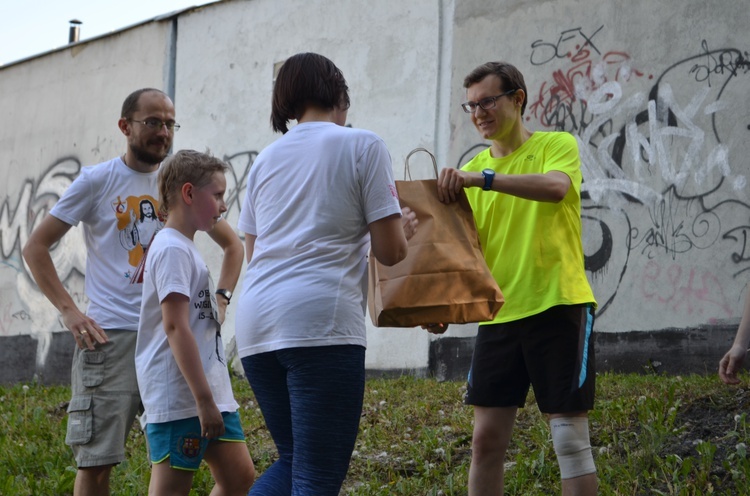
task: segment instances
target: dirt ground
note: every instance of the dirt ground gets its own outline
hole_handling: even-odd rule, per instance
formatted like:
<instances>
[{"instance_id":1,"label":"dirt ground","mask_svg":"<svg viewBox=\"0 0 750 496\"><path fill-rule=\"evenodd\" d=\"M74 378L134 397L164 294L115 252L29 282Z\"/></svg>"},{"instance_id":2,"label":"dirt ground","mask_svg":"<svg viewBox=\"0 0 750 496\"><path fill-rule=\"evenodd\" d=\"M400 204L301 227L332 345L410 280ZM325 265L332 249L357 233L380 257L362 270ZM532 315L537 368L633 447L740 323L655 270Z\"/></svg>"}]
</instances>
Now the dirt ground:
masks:
<instances>
[{"instance_id":1,"label":"dirt ground","mask_svg":"<svg viewBox=\"0 0 750 496\"><path fill-rule=\"evenodd\" d=\"M725 465L731 454L736 453L738 444L748 439L747 425L750 424L750 417L743 423L740 416L749 412L750 404L750 391L743 388L726 388L727 393L717 396L697 398L680 410L676 418L675 424L677 431L674 437L666 439L660 454L665 458L672 453L684 459L691 456L696 460L702 460L698 449L700 441L704 441L716 447L711 464L711 473L715 494L733 494L734 485L731 480L731 475Z\"/></svg>"}]
</instances>

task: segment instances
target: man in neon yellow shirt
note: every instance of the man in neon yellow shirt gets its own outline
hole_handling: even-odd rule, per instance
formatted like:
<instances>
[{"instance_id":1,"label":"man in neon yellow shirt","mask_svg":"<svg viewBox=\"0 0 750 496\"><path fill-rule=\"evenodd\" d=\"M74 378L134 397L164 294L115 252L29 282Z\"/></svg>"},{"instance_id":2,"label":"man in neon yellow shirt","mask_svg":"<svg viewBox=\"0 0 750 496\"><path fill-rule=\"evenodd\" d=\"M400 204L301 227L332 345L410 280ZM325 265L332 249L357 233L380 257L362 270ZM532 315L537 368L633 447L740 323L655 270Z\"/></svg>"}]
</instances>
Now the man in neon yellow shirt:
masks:
<instances>
[{"instance_id":1,"label":"man in neon yellow shirt","mask_svg":"<svg viewBox=\"0 0 750 496\"><path fill-rule=\"evenodd\" d=\"M464 79L468 102L462 104L481 136L492 143L461 169L443 168L438 181L438 195L443 202L455 201L460 194L465 194L471 203L486 261L507 300L494 320L479 325L465 402L474 406L475 419L469 480L469 496L503 495L503 466L518 408L524 406L529 386L533 386L538 407L548 418L561 474L563 495L596 495L597 477L589 440L588 411L593 408L595 384L594 352L592 331L595 300L585 273L581 233L580 194L581 178L579 154L575 137L565 132L532 132L523 125L522 117L528 99L523 75L509 63L491 62L478 67ZM428 326L431 332L445 332L446 325Z\"/></svg>"}]
</instances>

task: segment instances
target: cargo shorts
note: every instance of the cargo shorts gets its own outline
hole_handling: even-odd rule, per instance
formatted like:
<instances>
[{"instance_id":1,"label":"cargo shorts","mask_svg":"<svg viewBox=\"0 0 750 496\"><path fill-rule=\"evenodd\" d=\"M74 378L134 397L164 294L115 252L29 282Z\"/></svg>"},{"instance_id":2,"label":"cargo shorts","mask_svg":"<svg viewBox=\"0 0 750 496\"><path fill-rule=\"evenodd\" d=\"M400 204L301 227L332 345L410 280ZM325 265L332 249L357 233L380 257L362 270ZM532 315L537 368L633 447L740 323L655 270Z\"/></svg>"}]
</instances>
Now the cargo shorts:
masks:
<instances>
[{"instance_id":1,"label":"cargo shorts","mask_svg":"<svg viewBox=\"0 0 750 496\"><path fill-rule=\"evenodd\" d=\"M127 436L137 415L143 411L138 388L134 360L137 332L124 330L105 330L109 339L105 344L97 344L95 350L81 349L76 346L71 369L71 385L72 397L69 404L66 443L72 448L78 468L82 468L118 464L124 460Z\"/></svg>"}]
</instances>

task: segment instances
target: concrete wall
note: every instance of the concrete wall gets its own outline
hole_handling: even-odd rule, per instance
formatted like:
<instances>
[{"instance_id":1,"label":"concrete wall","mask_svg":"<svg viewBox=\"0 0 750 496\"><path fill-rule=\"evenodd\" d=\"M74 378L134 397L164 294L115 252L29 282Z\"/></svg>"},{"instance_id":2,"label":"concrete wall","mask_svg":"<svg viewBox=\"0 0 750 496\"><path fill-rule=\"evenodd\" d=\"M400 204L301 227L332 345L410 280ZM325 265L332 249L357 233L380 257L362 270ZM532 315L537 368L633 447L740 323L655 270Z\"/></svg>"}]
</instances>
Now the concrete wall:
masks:
<instances>
[{"instance_id":1,"label":"concrete wall","mask_svg":"<svg viewBox=\"0 0 750 496\"><path fill-rule=\"evenodd\" d=\"M83 166L97 163L123 153L125 141L117 127L122 101L135 88L147 86L168 88L171 73L170 54L172 22L149 23L93 42L82 42L71 47L0 69L0 107L4 122L0 128L0 242L0 382L28 381L36 374L51 382L67 382L73 345L68 333L58 333L63 327L57 311L40 292L32 280L20 252L34 226L39 222L68 186ZM85 255L81 228L74 228L51 253L66 287L83 309L88 303L83 290Z\"/></svg>"},{"instance_id":2,"label":"concrete wall","mask_svg":"<svg viewBox=\"0 0 750 496\"><path fill-rule=\"evenodd\" d=\"M750 171L750 60L744 8L729 2L652 2L640 0L629 2L566 1L562 2L510 1L489 10L485 1L462 1L455 8L452 101L457 102L464 96L460 79L482 60L504 59L515 63L525 75L529 93L526 124L536 130L561 129L577 135L582 157L586 265L600 306L597 315L600 347L610 361L642 365L659 362L665 370L683 369L687 363L694 369L715 369L736 328L747 288L750 251L747 241L750 224L750 205L747 182ZM448 161L453 164L463 163L481 145L468 119L454 111ZM640 337L652 343L651 335L670 343L679 340L681 353L666 353L659 345L643 348L640 362L632 360L632 342ZM684 339L692 333L712 336L697 353L694 340L688 354ZM646 331L623 341L613 340L612 332Z\"/></svg>"},{"instance_id":3,"label":"concrete wall","mask_svg":"<svg viewBox=\"0 0 750 496\"><path fill-rule=\"evenodd\" d=\"M123 98L136 87L157 86L173 95L181 128L175 137L175 148L208 149L234 166L228 181L229 221L236 226L246 174L258 152L275 139L268 122L274 67L298 51L315 51L331 57L347 76L352 96L349 125L375 130L389 145L397 178L403 174L403 158L419 145L435 151L441 166L460 166L485 145L458 104L465 99L463 76L486 60L508 60L524 71L529 92L526 123L533 130L563 129L578 136L583 160L584 242L590 278L599 302L597 350L601 367L622 370L650 367L670 371L712 371L738 324L750 262L747 234L750 228L750 201L746 184L750 169L750 69L743 6L732 2L655 2L529 1L430 0L366 2L346 0L229 0L141 25L0 69L0 106L5 123L0 128L0 168L7 179L0 185L0 382L38 379L66 383L72 343L55 310L35 288L19 252L33 227L75 177L82 165L94 164L123 152L125 141L115 126ZM368 329L367 368L373 373L413 373L453 379L464 375L476 326L459 326L438 340L418 330ZM70 290L85 307L82 285L85 251L77 230L52 252ZM211 268L218 271L219 255L205 236L197 238ZM430 177L428 161L416 161L416 177Z\"/></svg>"},{"instance_id":4,"label":"concrete wall","mask_svg":"<svg viewBox=\"0 0 750 496\"><path fill-rule=\"evenodd\" d=\"M233 164L229 196L231 201L227 219L236 226L247 172L257 152L277 138L269 124L274 68L292 54L303 51L318 52L330 57L343 72L349 85L352 103L347 124L377 132L389 146L397 176L402 177L404 156L414 147L421 146L433 149L437 110L436 104L439 38L439 12L434 1L421 0L410 3L407 11L391 2L352 2L348 0L321 0L309 2L285 15L279 15L280 5L277 0L230 1L180 19L176 70L177 76L176 96L180 122L183 126L175 140L176 148L208 148ZM429 341L421 330L396 330L370 329L367 364L370 368L408 370L426 368ZM388 27L386 32L376 26Z\"/></svg>"}]
</instances>

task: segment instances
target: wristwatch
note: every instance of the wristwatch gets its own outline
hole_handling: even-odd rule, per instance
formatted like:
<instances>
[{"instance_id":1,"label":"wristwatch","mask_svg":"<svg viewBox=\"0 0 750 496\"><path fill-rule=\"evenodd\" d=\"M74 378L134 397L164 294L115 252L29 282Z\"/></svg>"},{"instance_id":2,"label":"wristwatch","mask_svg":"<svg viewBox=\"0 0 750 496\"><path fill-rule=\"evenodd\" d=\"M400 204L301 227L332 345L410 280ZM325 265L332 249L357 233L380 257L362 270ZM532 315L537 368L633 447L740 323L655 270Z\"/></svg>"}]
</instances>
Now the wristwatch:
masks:
<instances>
[{"instance_id":1,"label":"wristwatch","mask_svg":"<svg viewBox=\"0 0 750 496\"><path fill-rule=\"evenodd\" d=\"M227 301L228 305L231 301L232 295L233 295L232 291L231 291L227 289L216 289L215 294L223 296Z\"/></svg>"},{"instance_id":2,"label":"wristwatch","mask_svg":"<svg viewBox=\"0 0 750 496\"><path fill-rule=\"evenodd\" d=\"M483 190L487 191L491 190L492 185L495 175L495 171L489 168L483 170L482 173L484 180Z\"/></svg>"}]
</instances>

